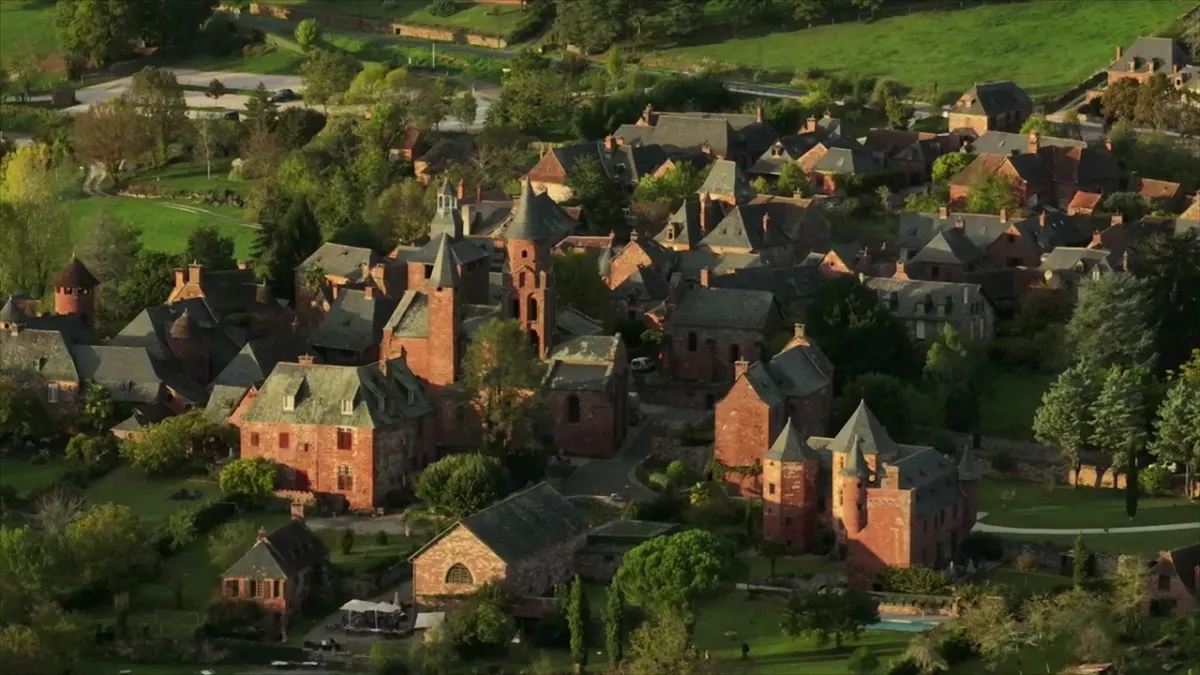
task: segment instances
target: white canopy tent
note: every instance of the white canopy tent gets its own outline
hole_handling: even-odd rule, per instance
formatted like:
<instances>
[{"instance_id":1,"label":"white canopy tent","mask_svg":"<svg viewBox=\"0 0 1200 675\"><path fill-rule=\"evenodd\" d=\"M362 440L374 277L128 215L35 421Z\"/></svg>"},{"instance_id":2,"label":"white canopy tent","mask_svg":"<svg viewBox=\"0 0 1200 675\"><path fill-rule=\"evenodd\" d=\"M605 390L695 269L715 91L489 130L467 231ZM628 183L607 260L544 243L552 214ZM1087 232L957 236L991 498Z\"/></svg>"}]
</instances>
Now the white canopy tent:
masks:
<instances>
[{"instance_id":1,"label":"white canopy tent","mask_svg":"<svg viewBox=\"0 0 1200 675\"><path fill-rule=\"evenodd\" d=\"M348 613L357 614L365 614L369 613L374 614L375 630L379 630L379 614L402 614L404 610L401 606L386 602L374 602L354 599L347 602L340 609ZM349 625L351 621L347 620L345 624Z\"/></svg>"}]
</instances>

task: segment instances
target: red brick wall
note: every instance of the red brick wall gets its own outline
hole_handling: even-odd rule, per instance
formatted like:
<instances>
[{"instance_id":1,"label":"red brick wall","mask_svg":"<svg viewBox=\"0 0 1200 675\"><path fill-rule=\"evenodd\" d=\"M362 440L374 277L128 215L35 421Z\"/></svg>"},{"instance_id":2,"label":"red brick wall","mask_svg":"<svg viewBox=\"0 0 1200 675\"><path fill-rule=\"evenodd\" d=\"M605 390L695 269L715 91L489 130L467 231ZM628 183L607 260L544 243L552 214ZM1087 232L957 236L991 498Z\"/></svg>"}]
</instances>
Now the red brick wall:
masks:
<instances>
[{"instance_id":1,"label":"red brick wall","mask_svg":"<svg viewBox=\"0 0 1200 675\"><path fill-rule=\"evenodd\" d=\"M960 129L972 129L978 135L982 135L989 130L990 125L989 120L986 115L975 115L950 112L948 127L951 131L956 131Z\"/></svg>"},{"instance_id":2,"label":"red brick wall","mask_svg":"<svg viewBox=\"0 0 1200 675\"><path fill-rule=\"evenodd\" d=\"M1008 229L987 248L988 259L995 265L1002 268L1009 267L1008 262L1009 258L1018 260L1018 265L1028 267L1037 267L1040 263L1040 256L1024 238L1014 226L1010 225Z\"/></svg>"},{"instance_id":3,"label":"red brick wall","mask_svg":"<svg viewBox=\"0 0 1200 675\"><path fill-rule=\"evenodd\" d=\"M456 381L460 354L460 338L458 331L456 292L454 289L429 289L428 294L428 319L427 366L423 379L435 385L445 385Z\"/></svg>"},{"instance_id":4,"label":"red brick wall","mask_svg":"<svg viewBox=\"0 0 1200 675\"><path fill-rule=\"evenodd\" d=\"M54 314L78 316L84 325L90 327L94 326L95 316L95 297L93 291L86 289L56 288L54 298Z\"/></svg>"},{"instance_id":5,"label":"red brick wall","mask_svg":"<svg viewBox=\"0 0 1200 675\"><path fill-rule=\"evenodd\" d=\"M555 447L562 450L567 454L604 457L611 457L618 448L623 429L618 429L620 412L606 392L584 391L575 392L553 391L548 398ZM578 400L580 417L578 422L570 422L568 414L569 399L574 395Z\"/></svg>"},{"instance_id":6,"label":"red brick wall","mask_svg":"<svg viewBox=\"0 0 1200 675\"><path fill-rule=\"evenodd\" d=\"M760 346L765 337L761 332L748 330L707 328L675 324L667 320L666 333L669 343L666 353L666 367L671 376L680 379L700 381L731 381L733 377L733 362L738 359L754 362L761 358ZM688 336L691 332L697 333L696 351L690 351ZM739 346L737 359L730 357L733 344Z\"/></svg>"},{"instance_id":7,"label":"red brick wall","mask_svg":"<svg viewBox=\"0 0 1200 675\"><path fill-rule=\"evenodd\" d=\"M384 359L391 359L404 358L409 368L415 376L429 382L430 367L429 356L429 340L425 338L403 337L393 337L390 332L385 330L381 347L381 354Z\"/></svg>"},{"instance_id":8,"label":"red brick wall","mask_svg":"<svg viewBox=\"0 0 1200 675\"><path fill-rule=\"evenodd\" d=\"M867 524L859 533L848 535L847 548L847 569L850 582L855 585L869 585L877 571L885 566L896 566L907 567L911 562L911 531L912 515L911 490L870 489L867 495Z\"/></svg>"},{"instance_id":9,"label":"red brick wall","mask_svg":"<svg viewBox=\"0 0 1200 675\"><path fill-rule=\"evenodd\" d=\"M457 528L427 549L412 561L413 575L413 594L417 602L433 602L436 595L467 595L475 592L478 586L488 581L506 578L508 566L462 526ZM447 584L445 580L448 570L456 563L464 564L472 574L474 585Z\"/></svg>"},{"instance_id":10,"label":"red brick wall","mask_svg":"<svg viewBox=\"0 0 1200 675\"><path fill-rule=\"evenodd\" d=\"M635 244L627 246L611 260L610 272L607 282L608 289L615 289L625 280L643 267L652 267L652 262L641 247Z\"/></svg>"},{"instance_id":11,"label":"red brick wall","mask_svg":"<svg viewBox=\"0 0 1200 675\"><path fill-rule=\"evenodd\" d=\"M797 462L780 462L766 459L763 470L764 498L764 514L763 531L765 539L785 542L791 552L798 553L810 550L814 544L818 517L817 503L820 487L818 483L819 463L815 461Z\"/></svg>"},{"instance_id":12,"label":"red brick wall","mask_svg":"<svg viewBox=\"0 0 1200 675\"><path fill-rule=\"evenodd\" d=\"M523 331L536 333L536 342L539 356L545 357L553 338L553 328L555 324L555 296L551 289L550 264L550 252L546 247L533 241L509 240L507 244L507 252L511 271L507 285L513 295L505 301L511 303L514 297L517 301L518 319ZM505 314L511 312L511 308L505 308Z\"/></svg>"},{"instance_id":13,"label":"red brick wall","mask_svg":"<svg viewBox=\"0 0 1200 675\"><path fill-rule=\"evenodd\" d=\"M782 411L776 410L760 399L746 378L742 377L737 380L726 396L717 403L715 413L714 445L716 459L726 466L752 466L761 461L783 425ZM724 478L733 485L736 494L747 496L760 494L762 481L756 476L747 476L731 473Z\"/></svg>"}]
</instances>

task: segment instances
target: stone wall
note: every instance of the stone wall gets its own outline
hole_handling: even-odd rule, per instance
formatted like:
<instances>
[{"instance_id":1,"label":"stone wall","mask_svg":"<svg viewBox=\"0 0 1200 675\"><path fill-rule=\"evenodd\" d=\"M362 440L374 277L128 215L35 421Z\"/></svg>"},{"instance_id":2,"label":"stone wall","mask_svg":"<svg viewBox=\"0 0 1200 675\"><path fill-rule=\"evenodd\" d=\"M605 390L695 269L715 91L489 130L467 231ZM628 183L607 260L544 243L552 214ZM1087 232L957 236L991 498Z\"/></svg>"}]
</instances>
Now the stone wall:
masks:
<instances>
[{"instance_id":1,"label":"stone wall","mask_svg":"<svg viewBox=\"0 0 1200 675\"><path fill-rule=\"evenodd\" d=\"M413 561L413 593L417 602L435 604L440 600L437 596L467 595L474 592L479 585L491 580L502 580L506 577L508 566L465 528L459 527L426 550ZM451 584L446 582L447 571L455 564L463 564L471 574L473 584Z\"/></svg>"}]
</instances>

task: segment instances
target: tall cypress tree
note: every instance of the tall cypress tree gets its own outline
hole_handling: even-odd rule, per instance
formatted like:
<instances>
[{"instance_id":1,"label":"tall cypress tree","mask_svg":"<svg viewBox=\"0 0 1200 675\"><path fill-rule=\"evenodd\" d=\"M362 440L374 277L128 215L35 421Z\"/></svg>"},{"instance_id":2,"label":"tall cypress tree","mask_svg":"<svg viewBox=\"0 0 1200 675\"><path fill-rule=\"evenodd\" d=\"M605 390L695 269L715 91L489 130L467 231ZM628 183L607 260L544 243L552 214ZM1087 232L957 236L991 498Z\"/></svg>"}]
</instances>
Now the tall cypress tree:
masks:
<instances>
[{"instance_id":1,"label":"tall cypress tree","mask_svg":"<svg viewBox=\"0 0 1200 675\"><path fill-rule=\"evenodd\" d=\"M305 198L293 200L282 219L277 223L265 223L256 238L253 249L258 276L265 280L277 298L290 299L294 296L295 276L293 270L322 244L321 231Z\"/></svg>"},{"instance_id":2,"label":"tall cypress tree","mask_svg":"<svg viewBox=\"0 0 1200 675\"><path fill-rule=\"evenodd\" d=\"M570 633L570 648L573 661L581 666L587 664L587 636L588 610L581 580L577 575L572 582L568 621Z\"/></svg>"},{"instance_id":3,"label":"tall cypress tree","mask_svg":"<svg viewBox=\"0 0 1200 675\"><path fill-rule=\"evenodd\" d=\"M623 657L623 645L625 637L624 596L619 585L614 583L607 591L607 602L605 612L606 648L611 665L619 663Z\"/></svg>"},{"instance_id":4,"label":"tall cypress tree","mask_svg":"<svg viewBox=\"0 0 1200 675\"><path fill-rule=\"evenodd\" d=\"M1149 374L1146 368L1114 365L1107 372L1094 408L1094 423L1092 431L1092 445L1110 456L1114 470L1123 465L1134 468L1139 454L1144 450L1147 442L1148 415L1146 401L1146 385ZM1135 493L1131 498L1136 505L1136 484L1132 489ZM1136 476L1127 473L1127 478L1131 483Z\"/></svg>"},{"instance_id":5,"label":"tall cypress tree","mask_svg":"<svg viewBox=\"0 0 1200 675\"><path fill-rule=\"evenodd\" d=\"M1073 552L1073 582L1076 587L1081 587L1087 576L1087 550L1084 544L1082 534L1079 534L1075 542Z\"/></svg>"}]
</instances>

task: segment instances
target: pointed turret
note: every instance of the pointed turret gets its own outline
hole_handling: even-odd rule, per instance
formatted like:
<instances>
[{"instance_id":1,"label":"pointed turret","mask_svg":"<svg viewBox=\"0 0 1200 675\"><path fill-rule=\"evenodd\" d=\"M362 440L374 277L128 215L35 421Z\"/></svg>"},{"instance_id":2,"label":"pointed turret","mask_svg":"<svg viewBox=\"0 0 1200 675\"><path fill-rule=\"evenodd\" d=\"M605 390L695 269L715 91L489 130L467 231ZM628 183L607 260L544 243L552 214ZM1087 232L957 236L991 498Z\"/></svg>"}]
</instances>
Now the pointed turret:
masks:
<instances>
[{"instance_id":1,"label":"pointed turret","mask_svg":"<svg viewBox=\"0 0 1200 675\"><path fill-rule=\"evenodd\" d=\"M973 450L968 442L962 453L958 467L958 476L960 481L977 481L981 478L976 465Z\"/></svg>"},{"instance_id":2,"label":"pointed turret","mask_svg":"<svg viewBox=\"0 0 1200 675\"><path fill-rule=\"evenodd\" d=\"M820 455L805 441L801 438L790 418L766 454L765 458L786 462L796 462L810 460L819 461Z\"/></svg>"},{"instance_id":3,"label":"pointed turret","mask_svg":"<svg viewBox=\"0 0 1200 675\"><path fill-rule=\"evenodd\" d=\"M458 274L449 249L449 238L441 235L428 283L431 287L442 289L456 288L458 278Z\"/></svg>"},{"instance_id":4,"label":"pointed turret","mask_svg":"<svg viewBox=\"0 0 1200 675\"><path fill-rule=\"evenodd\" d=\"M26 315L17 300L15 295L9 297L7 301L0 310L0 324L11 325L20 325L25 323Z\"/></svg>"},{"instance_id":5,"label":"pointed turret","mask_svg":"<svg viewBox=\"0 0 1200 675\"><path fill-rule=\"evenodd\" d=\"M863 400L849 419L829 445L831 452L848 453L852 450L851 440L856 438L862 440L862 453L867 454L879 454L886 462L899 455L899 448Z\"/></svg>"},{"instance_id":6,"label":"pointed turret","mask_svg":"<svg viewBox=\"0 0 1200 675\"><path fill-rule=\"evenodd\" d=\"M863 479L869 478L871 473L870 468L865 458L863 451L864 440L856 435L852 440L852 447L845 466L841 472L841 476L851 476Z\"/></svg>"},{"instance_id":7,"label":"pointed turret","mask_svg":"<svg viewBox=\"0 0 1200 675\"><path fill-rule=\"evenodd\" d=\"M556 204L550 198L534 193L530 180L526 179L521 181L521 192L516 201L512 214L505 227L505 238L511 240L523 240L541 242L558 238L571 229L570 217Z\"/></svg>"}]
</instances>

